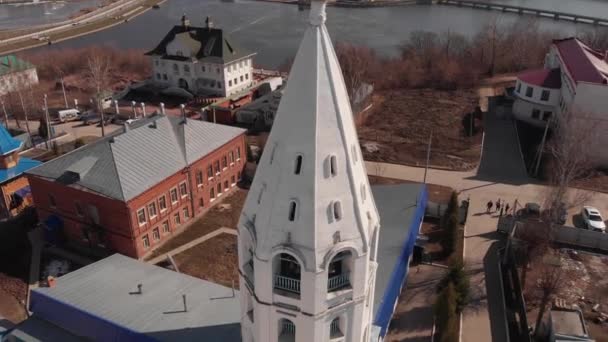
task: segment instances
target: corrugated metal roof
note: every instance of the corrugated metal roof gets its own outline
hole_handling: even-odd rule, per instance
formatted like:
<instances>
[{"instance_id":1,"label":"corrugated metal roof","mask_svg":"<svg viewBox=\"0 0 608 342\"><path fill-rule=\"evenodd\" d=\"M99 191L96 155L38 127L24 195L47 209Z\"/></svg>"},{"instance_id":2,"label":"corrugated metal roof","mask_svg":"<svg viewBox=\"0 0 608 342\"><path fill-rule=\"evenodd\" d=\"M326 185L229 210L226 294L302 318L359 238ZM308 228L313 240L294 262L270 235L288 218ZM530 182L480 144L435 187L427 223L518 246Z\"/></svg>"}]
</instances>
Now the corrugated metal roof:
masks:
<instances>
[{"instance_id":1,"label":"corrugated metal roof","mask_svg":"<svg viewBox=\"0 0 608 342\"><path fill-rule=\"evenodd\" d=\"M585 82L601 84L608 84L608 64L604 59L605 56L603 52L597 51L592 49L576 38L569 38L560 40L553 40L565 65L576 82Z\"/></svg>"},{"instance_id":2,"label":"corrugated metal roof","mask_svg":"<svg viewBox=\"0 0 608 342\"><path fill-rule=\"evenodd\" d=\"M4 126L0 125L0 155L5 155L14 151L21 148L23 142L17 139L13 138Z\"/></svg>"},{"instance_id":3,"label":"corrugated metal roof","mask_svg":"<svg viewBox=\"0 0 608 342\"><path fill-rule=\"evenodd\" d=\"M21 323L8 335L7 340L11 340L11 337L16 338L18 341L29 342L58 341L65 342L80 342L87 341L86 339L80 338L57 326L34 315Z\"/></svg>"},{"instance_id":4,"label":"corrugated metal roof","mask_svg":"<svg viewBox=\"0 0 608 342\"><path fill-rule=\"evenodd\" d=\"M160 341L240 341L240 308L238 291L216 284L149 264L118 254L114 255L58 278L54 288L39 288L34 290L32 309L36 313L37 304L36 296L41 295L52 298L57 305L68 305L90 314L86 317L98 317L135 332L141 333ZM182 295L186 295L187 311L183 311ZM141 294L129 294L138 291L137 284L142 284ZM53 312L48 308L40 308L42 312Z\"/></svg>"},{"instance_id":5,"label":"corrugated metal roof","mask_svg":"<svg viewBox=\"0 0 608 342\"><path fill-rule=\"evenodd\" d=\"M167 56L166 48L169 43L176 39L186 43L196 54L194 57L201 61L213 63L229 63L247 56L255 54L239 46L219 28L213 28L177 25L175 25L162 40L157 47L145 54L150 55Z\"/></svg>"},{"instance_id":6,"label":"corrugated metal roof","mask_svg":"<svg viewBox=\"0 0 608 342\"><path fill-rule=\"evenodd\" d=\"M374 301L374 315L377 311L382 301L394 268L397 264L404 245L410 232L412 219L417 207L417 199L422 189L422 184L399 184L395 185L378 185L370 187L380 216L380 229L379 234L376 279Z\"/></svg>"},{"instance_id":7,"label":"corrugated metal roof","mask_svg":"<svg viewBox=\"0 0 608 342\"><path fill-rule=\"evenodd\" d=\"M243 129L188 119L186 125L181 118L158 115L132 125L127 131L121 130L111 135L57 158L29 171L29 174L55 179L68 185L74 184L109 197L125 201L132 199L185 167L190 163L203 157L243 133ZM79 172L79 177L75 178L71 175L66 175L66 171L80 170L86 168L88 172Z\"/></svg>"}]
</instances>

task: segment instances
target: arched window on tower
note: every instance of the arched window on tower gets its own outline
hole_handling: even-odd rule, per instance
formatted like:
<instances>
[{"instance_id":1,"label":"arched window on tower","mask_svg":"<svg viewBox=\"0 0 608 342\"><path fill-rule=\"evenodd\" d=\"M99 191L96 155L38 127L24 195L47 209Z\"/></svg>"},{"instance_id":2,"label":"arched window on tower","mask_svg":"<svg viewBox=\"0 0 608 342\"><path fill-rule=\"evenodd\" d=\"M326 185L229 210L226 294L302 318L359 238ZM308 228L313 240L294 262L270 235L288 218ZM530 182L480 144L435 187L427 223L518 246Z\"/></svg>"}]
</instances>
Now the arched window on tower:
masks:
<instances>
[{"instance_id":1,"label":"arched window on tower","mask_svg":"<svg viewBox=\"0 0 608 342\"><path fill-rule=\"evenodd\" d=\"M301 172L302 167L303 157L302 155L298 155L296 158L295 163L294 173L297 175L299 175Z\"/></svg>"},{"instance_id":2,"label":"arched window on tower","mask_svg":"<svg viewBox=\"0 0 608 342\"><path fill-rule=\"evenodd\" d=\"M330 326L330 338L331 340L340 338L344 336L343 331L342 333L341 321L340 317L336 317L331 321Z\"/></svg>"},{"instance_id":3,"label":"arched window on tower","mask_svg":"<svg viewBox=\"0 0 608 342\"><path fill-rule=\"evenodd\" d=\"M337 221L341 220L342 216L342 209L341 202L339 201L334 201L332 205L333 205L333 208L332 208L334 219Z\"/></svg>"},{"instance_id":4,"label":"arched window on tower","mask_svg":"<svg viewBox=\"0 0 608 342\"><path fill-rule=\"evenodd\" d=\"M349 251L342 251L334 256L332 260L329 265L328 272L328 287L327 289L328 293L351 287L350 286L350 270L352 267L352 253Z\"/></svg>"},{"instance_id":5,"label":"arched window on tower","mask_svg":"<svg viewBox=\"0 0 608 342\"><path fill-rule=\"evenodd\" d=\"M291 201L289 205L289 215L288 217L289 221L295 221L297 214L297 204L295 201Z\"/></svg>"},{"instance_id":6,"label":"arched window on tower","mask_svg":"<svg viewBox=\"0 0 608 342\"><path fill-rule=\"evenodd\" d=\"M330 158L329 162L330 174L332 177L336 176L338 172L338 167L337 158L335 155L331 155Z\"/></svg>"},{"instance_id":7,"label":"arched window on tower","mask_svg":"<svg viewBox=\"0 0 608 342\"><path fill-rule=\"evenodd\" d=\"M282 342L295 342L296 330L295 324L290 320L288 319L283 318L279 320L279 325L278 330L279 334L279 338L278 340Z\"/></svg>"},{"instance_id":8,"label":"arched window on tower","mask_svg":"<svg viewBox=\"0 0 608 342\"><path fill-rule=\"evenodd\" d=\"M273 262L274 284L274 288L277 293L288 296L299 298L300 292L301 268L299 263L292 255L285 253L281 253L274 257Z\"/></svg>"}]
</instances>

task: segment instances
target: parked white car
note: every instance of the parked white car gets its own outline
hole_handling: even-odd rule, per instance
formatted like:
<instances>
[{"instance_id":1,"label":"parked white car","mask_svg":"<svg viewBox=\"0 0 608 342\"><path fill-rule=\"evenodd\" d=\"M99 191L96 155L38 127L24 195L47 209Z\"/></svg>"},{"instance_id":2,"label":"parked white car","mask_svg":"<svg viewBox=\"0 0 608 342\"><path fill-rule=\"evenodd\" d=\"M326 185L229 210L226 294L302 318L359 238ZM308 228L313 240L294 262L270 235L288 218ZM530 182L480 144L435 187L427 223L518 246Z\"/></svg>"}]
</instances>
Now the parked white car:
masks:
<instances>
[{"instance_id":1,"label":"parked white car","mask_svg":"<svg viewBox=\"0 0 608 342\"><path fill-rule=\"evenodd\" d=\"M586 228L594 231L605 232L606 228L606 225L603 218L600 213L596 208L588 206L584 206L581 212L582 217Z\"/></svg>"}]
</instances>

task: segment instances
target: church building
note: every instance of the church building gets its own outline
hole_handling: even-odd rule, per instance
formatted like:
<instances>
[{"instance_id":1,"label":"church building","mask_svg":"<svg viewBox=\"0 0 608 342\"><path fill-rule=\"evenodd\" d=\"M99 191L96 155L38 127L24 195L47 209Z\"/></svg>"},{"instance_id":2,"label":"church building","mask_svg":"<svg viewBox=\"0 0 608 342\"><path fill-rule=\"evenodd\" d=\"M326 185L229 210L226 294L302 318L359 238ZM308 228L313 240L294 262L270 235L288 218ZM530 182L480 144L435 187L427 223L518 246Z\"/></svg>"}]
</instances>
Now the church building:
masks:
<instances>
[{"instance_id":1,"label":"church building","mask_svg":"<svg viewBox=\"0 0 608 342\"><path fill-rule=\"evenodd\" d=\"M379 342L385 339L400 294L405 285L413 250L424 215L428 194L423 184L399 184L370 186L354 123L351 107L340 67L325 25L325 2L313 1L308 24L277 112L271 132L243 207L238 226L238 265L239 289L234 289L134 260L117 254L58 278L47 288L32 290L30 309L34 315L11 333L16 336L34 336L44 330L46 335L78 336L98 340L133 341L310 342Z\"/></svg>"}]
</instances>

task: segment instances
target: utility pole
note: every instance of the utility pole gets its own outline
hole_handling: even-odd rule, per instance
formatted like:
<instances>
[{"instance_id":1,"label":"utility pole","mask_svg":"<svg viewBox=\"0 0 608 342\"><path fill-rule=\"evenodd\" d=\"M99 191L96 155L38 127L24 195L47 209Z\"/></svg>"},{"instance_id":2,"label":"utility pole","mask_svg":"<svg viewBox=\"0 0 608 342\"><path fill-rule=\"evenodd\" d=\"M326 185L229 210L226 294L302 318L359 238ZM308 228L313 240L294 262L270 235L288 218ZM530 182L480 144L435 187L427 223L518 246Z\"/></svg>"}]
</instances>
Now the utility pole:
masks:
<instances>
[{"instance_id":1,"label":"utility pole","mask_svg":"<svg viewBox=\"0 0 608 342\"><path fill-rule=\"evenodd\" d=\"M48 151L49 146L49 142L50 142L52 138L51 133L52 135L51 125L48 108L47 98L47 94L44 94L44 107L45 117L47 132L47 141L46 145Z\"/></svg>"},{"instance_id":2,"label":"utility pole","mask_svg":"<svg viewBox=\"0 0 608 342\"><path fill-rule=\"evenodd\" d=\"M541 146L537 156L536 165L535 164L534 174L535 178L538 174L538 172L544 149L545 141L546 143L546 138L548 131L550 123L550 121L547 121L543 136L541 142Z\"/></svg>"},{"instance_id":3,"label":"utility pole","mask_svg":"<svg viewBox=\"0 0 608 342\"><path fill-rule=\"evenodd\" d=\"M61 79L60 80L62 88L63 95L64 99L65 107L66 109L69 108L65 89L63 76L59 78Z\"/></svg>"},{"instance_id":4,"label":"utility pole","mask_svg":"<svg viewBox=\"0 0 608 342\"><path fill-rule=\"evenodd\" d=\"M101 132L102 137L105 137L105 120L102 102L101 97L99 92L97 95L96 101L100 116Z\"/></svg>"},{"instance_id":5,"label":"utility pole","mask_svg":"<svg viewBox=\"0 0 608 342\"><path fill-rule=\"evenodd\" d=\"M432 141L433 131L431 130L428 143L427 150L426 162L424 174L424 178L423 183L426 184L428 168L429 166L431 150Z\"/></svg>"}]
</instances>

